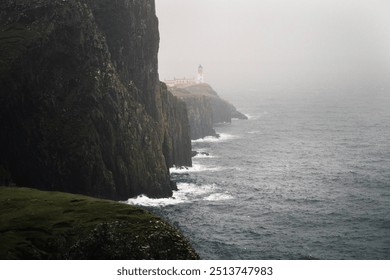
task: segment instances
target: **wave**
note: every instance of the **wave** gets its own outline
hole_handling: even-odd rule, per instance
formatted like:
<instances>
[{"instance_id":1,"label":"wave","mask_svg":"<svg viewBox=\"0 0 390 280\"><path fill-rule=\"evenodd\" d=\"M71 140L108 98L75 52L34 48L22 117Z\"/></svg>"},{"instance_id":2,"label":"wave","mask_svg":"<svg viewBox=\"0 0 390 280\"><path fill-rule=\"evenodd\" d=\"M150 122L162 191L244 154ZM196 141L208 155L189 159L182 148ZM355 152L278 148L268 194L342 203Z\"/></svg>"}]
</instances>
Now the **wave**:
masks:
<instances>
[{"instance_id":1,"label":"wave","mask_svg":"<svg viewBox=\"0 0 390 280\"><path fill-rule=\"evenodd\" d=\"M238 136L224 133L220 133L219 136L219 137L212 136L208 136L200 139L190 141L193 143L202 143L219 142L224 142L230 140L239 138Z\"/></svg>"},{"instance_id":2,"label":"wave","mask_svg":"<svg viewBox=\"0 0 390 280\"><path fill-rule=\"evenodd\" d=\"M233 196L228 193L214 193L216 194L212 194L205 198L204 199L204 200L209 201L217 201L228 200L233 199Z\"/></svg>"},{"instance_id":3,"label":"wave","mask_svg":"<svg viewBox=\"0 0 390 280\"><path fill-rule=\"evenodd\" d=\"M174 205L186 203L191 203L195 201L220 201L232 199L234 197L227 192L220 189L216 184L204 185L198 185L190 183L177 183L178 190L173 192L173 196L171 198L167 198L157 199L149 198L143 195L133 198L128 199L125 203L133 205L145 206L150 207L165 207L170 205Z\"/></svg>"},{"instance_id":4,"label":"wave","mask_svg":"<svg viewBox=\"0 0 390 280\"><path fill-rule=\"evenodd\" d=\"M208 153L209 154L204 154L200 153L193 157L194 159L205 158L214 158L216 157L212 155Z\"/></svg>"},{"instance_id":5,"label":"wave","mask_svg":"<svg viewBox=\"0 0 390 280\"><path fill-rule=\"evenodd\" d=\"M252 114L254 115L250 114L245 114L248 118L248 120L257 120L269 114L267 111L265 111L261 113Z\"/></svg>"},{"instance_id":6,"label":"wave","mask_svg":"<svg viewBox=\"0 0 390 280\"><path fill-rule=\"evenodd\" d=\"M255 117L253 115L249 114L244 114L247 116L248 120L251 120Z\"/></svg>"},{"instance_id":7,"label":"wave","mask_svg":"<svg viewBox=\"0 0 390 280\"><path fill-rule=\"evenodd\" d=\"M200 148L196 148L197 155L193 157L193 159L202 158L217 158L217 156L212 155L207 148L202 148L198 147Z\"/></svg>"},{"instance_id":8,"label":"wave","mask_svg":"<svg viewBox=\"0 0 390 280\"><path fill-rule=\"evenodd\" d=\"M212 166L208 166L200 164L194 163L192 167L174 167L170 168L170 173L179 174L191 173L208 171L209 172L214 172L224 170L220 167Z\"/></svg>"},{"instance_id":9,"label":"wave","mask_svg":"<svg viewBox=\"0 0 390 280\"><path fill-rule=\"evenodd\" d=\"M156 199L150 198L144 195L140 195L139 197L133 198L128 199L125 203L132 205L155 207L161 206L162 207L170 205L174 205L179 204L184 202L179 200L178 200L174 197L168 198Z\"/></svg>"}]
</instances>

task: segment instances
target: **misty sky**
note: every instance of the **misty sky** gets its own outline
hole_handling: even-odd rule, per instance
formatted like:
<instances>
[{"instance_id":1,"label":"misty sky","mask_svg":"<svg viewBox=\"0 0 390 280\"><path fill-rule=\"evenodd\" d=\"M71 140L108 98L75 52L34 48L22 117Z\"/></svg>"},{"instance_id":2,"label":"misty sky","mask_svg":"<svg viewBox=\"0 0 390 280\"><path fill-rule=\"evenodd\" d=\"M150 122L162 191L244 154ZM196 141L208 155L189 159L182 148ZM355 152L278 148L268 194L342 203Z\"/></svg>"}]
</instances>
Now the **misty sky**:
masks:
<instances>
[{"instance_id":1,"label":"misty sky","mask_svg":"<svg viewBox=\"0 0 390 280\"><path fill-rule=\"evenodd\" d=\"M275 85L345 83L379 83L390 78L390 1L386 0L227 0L156 0L157 14L160 24L160 36L159 71L161 80L184 76L191 77L196 75L197 66L201 63L204 67L206 81L219 90L244 88L256 90L266 85Z\"/></svg>"}]
</instances>

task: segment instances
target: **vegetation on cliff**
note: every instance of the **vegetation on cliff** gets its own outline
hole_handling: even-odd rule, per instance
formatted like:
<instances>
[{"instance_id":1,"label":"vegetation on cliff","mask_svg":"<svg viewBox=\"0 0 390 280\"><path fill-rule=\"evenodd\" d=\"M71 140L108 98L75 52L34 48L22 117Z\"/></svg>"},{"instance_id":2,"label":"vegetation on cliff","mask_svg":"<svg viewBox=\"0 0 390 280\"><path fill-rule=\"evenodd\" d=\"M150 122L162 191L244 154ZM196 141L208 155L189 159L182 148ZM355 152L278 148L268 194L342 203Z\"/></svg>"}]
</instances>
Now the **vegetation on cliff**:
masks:
<instances>
[{"instance_id":1,"label":"vegetation on cliff","mask_svg":"<svg viewBox=\"0 0 390 280\"><path fill-rule=\"evenodd\" d=\"M0 259L195 259L199 258L188 242L177 229L171 226L161 219L146 211L126 204L105 200L96 199L85 196L56 192L47 192L25 188L0 187Z\"/></svg>"}]
</instances>

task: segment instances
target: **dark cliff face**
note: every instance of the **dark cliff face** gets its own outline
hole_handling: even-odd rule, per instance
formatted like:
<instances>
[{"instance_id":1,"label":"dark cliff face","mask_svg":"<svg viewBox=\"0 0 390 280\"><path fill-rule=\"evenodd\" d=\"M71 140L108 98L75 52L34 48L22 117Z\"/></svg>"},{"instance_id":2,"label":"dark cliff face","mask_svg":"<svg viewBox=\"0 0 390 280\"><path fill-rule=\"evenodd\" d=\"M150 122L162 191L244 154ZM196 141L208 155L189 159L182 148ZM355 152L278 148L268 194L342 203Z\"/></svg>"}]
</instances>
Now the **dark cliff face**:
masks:
<instances>
[{"instance_id":1,"label":"dark cliff face","mask_svg":"<svg viewBox=\"0 0 390 280\"><path fill-rule=\"evenodd\" d=\"M137 100L144 105L148 114L156 119L159 117L155 97L159 85L159 81L157 65L159 42L158 20L155 13L155 5L154 0L132 1L134 0L118 0L114 1L110 0L88 0L86 1L91 9L96 23L99 29L103 34L106 40L111 59L120 79L124 84L129 83L134 83L137 88L143 93L137 96Z\"/></svg>"},{"instance_id":2,"label":"dark cliff face","mask_svg":"<svg viewBox=\"0 0 390 280\"><path fill-rule=\"evenodd\" d=\"M247 117L241 113L230 103L220 98L216 92L207 84L198 84L194 85L170 88L170 91L185 102L188 108L188 112L191 130L191 139L197 139L209 136L216 136L216 133L212 126L217 123L231 122L232 118L247 119Z\"/></svg>"},{"instance_id":3,"label":"dark cliff face","mask_svg":"<svg viewBox=\"0 0 390 280\"><path fill-rule=\"evenodd\" d=\"M159 95L161 107L160 111L163 112L162 121L162 127L166 129L163 130L163 152L165 156L167 167L179 166L192 166L190 128L188 117L187 105L181 100L170 93L164 83L161 83Z\"/></svg>"},{"instance_id":4,"label":"dark cliff face","mask_svg":"<svg viewBox=\"0 0 390 280\"><path fill-rule=\"evenodd\" d=\"M171 155L173 146L163 144L185 134L167 134L170 124L163 121L168 112L184 113L181 107L177 111L169 105L169 96L160 94L157 70L158 30L157 21L154 11L154 1L142 1L120 0L116 1L48 0L18 1L0 1L0 128L0 181L44 189L86 194L98 197L123 199L140 194L156 197L168 196L172 194L167 163L171 164L176 159L166 160L163 153ZM177 120L176 126L185 126L185 117ZM190 151L190 146L183 148Z\"/></svg>"}]
</instances>

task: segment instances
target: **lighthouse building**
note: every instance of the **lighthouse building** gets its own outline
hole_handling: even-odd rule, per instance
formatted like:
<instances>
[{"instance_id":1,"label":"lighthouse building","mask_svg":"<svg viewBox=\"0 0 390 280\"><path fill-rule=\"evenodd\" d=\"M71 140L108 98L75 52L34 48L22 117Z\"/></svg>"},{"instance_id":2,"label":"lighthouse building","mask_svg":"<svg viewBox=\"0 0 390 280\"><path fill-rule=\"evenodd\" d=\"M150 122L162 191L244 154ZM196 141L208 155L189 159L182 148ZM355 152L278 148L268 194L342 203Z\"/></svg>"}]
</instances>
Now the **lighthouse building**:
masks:
<instances>
[{"instance_id":1,"label":"lighthouse building","mask_svg":"<svg viewBox=\"0 0 390 280\"><path fill-rule=\"evenodd\" d=\"M171 80L164 80L167 86L171 87L180 86L185 86L204 83L204 78L203 69L202 65L199 65L198 69L197 78L185 78L187 77L181 78L175 78Z\"/></svg>"}]
</instances>

